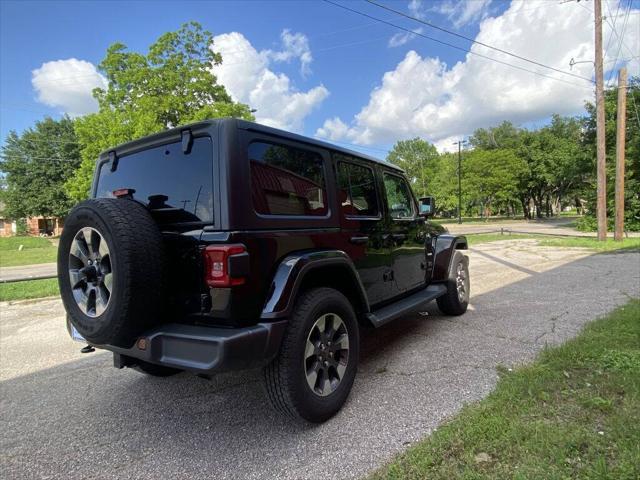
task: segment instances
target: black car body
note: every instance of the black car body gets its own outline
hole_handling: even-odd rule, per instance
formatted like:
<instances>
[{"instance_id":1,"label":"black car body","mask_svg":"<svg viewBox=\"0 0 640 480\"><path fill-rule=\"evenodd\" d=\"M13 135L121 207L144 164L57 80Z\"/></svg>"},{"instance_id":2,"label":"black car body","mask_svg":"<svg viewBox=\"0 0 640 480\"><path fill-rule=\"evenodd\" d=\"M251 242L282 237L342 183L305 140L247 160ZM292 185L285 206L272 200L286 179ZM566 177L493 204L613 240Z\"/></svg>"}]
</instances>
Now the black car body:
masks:
<instances>
[{"instance_id":1,"label":"black car body","mask_svg":"<svg viewBox=\"0 0 640 480\"><path fill-rule=\"evenodd\" d=\"M145 207L161 234L164 261L162 306L155 321L122 342L100 343L87 339L94 346L113 351L116 366L153 365L208 375L223 370L248 368L268 364L278 355L299 296L310 289L331 288L346 296L360 325L377 327L400 316L423 308L427 302L446 296L448 289L461 287L454 268L462 264L465 275L459 309L446 313L461 314L468 303L467 259L458 251L467 249L466 238L450 235L425 218L402 170L393 165L323 142L238 119L218 119L181 127L115 147L99 156L91 198L132 200ZM66 301L70 331L84 333L72 299L82 297L82 287L75 289L71 279L72 294ZM62 291L69 288L64 278L69 267L69 251L62 241L59 262Z\"/></svg>"}]
</instances>

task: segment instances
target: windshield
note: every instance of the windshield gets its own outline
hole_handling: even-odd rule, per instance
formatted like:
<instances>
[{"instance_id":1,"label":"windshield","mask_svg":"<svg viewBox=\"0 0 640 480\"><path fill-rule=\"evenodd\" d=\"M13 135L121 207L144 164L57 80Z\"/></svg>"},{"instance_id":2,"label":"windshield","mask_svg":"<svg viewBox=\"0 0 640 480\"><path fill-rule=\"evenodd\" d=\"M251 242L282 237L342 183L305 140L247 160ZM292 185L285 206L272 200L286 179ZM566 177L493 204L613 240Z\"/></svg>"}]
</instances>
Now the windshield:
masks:
<instances>
[{"instance_id":1,"label":"windshield","mask_svg":"<svg viewBox=\"0 0 640 480\"><path fill-rule=\"evenodd\" d=\"M191 153L183 154L181 142L174 143L149 149L136 153L120 157L115 172L111 172L111 163L107 162L102 165L99 174L96 197L114 197L113 191L124 189L134 189L133 198L146 204L158 220L164 223L198 222L209 223L213 222L212 163L212 140L208 137L194 138Z\"/></svg>"}]
</instances>

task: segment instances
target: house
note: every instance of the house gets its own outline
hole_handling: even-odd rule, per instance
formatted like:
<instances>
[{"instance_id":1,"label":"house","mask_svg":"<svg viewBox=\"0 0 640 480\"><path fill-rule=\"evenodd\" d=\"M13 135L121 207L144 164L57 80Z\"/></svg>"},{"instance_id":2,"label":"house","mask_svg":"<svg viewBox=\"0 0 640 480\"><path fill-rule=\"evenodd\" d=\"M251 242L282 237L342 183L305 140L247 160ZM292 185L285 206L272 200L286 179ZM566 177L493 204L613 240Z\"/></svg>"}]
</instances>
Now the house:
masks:
<instances>
[{"instance_id":1,"label":"house","mask_svg":"<svg viewBox=\"0 0 640 480\"><path fill-rule=\"evenodd\" d=\"M46 218L39 216L37 217L28 217L26 220L28 235L39 236L44 234L58 236L61 234L64 223L63 218ZM16 235L17 231L16 221L5 217L3 213L3 206L0 202L0 237L6 237Z\"/></svg>"}]
</instances>

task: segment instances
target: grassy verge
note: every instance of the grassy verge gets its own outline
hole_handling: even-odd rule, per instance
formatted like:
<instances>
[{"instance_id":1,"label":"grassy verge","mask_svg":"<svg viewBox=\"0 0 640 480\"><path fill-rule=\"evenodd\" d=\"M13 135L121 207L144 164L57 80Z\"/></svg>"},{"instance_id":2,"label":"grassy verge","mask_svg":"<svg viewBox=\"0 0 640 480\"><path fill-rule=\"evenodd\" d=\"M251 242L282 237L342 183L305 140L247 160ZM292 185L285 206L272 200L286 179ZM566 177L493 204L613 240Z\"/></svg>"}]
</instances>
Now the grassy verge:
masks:
<instances>
[{"instance_id":1,"label":"grassy verge","mask_svg":"<svg viewBox=\"0 0 640 480\"><path fill-rule=\"evenodd\" d=\"M49 239L38 237L6 237L0 239L0 267L37 264L42 263L56 262L57 249ZM23 246L23 250L18 250L21 244Z\"/></svg>"},{"instance_id":2,"label":"grassy verge","mask_svg":"<svg viewBox=\"0 0 640 480\"><path fill-rule=\"evenodd\" d=\"M504 240L525 239L538 238L532 235L518 234L513 234L511 235L507 234L503 235L499 233L488 233L484 234L466 234L465 236L470 246L478 244L491 242Z\"/></svg>"},{"instance_id":3,"label":"grassy verge","mask_svg":"<svg viewBox=\"0 0 640 480\"><path fill-rule=\"evenodd\" d=\"M41 298L51 296L59 295L58 283L57 278L50 279L32 280L28 281L7 283L0 283L0 301Z\"/></svg>"},{"instance_id":4,"label":"grassy verge","mask_svg":"<svg viewBox=\"0 0 640 480\"><path fill-rule=\"evenodd\" d=\"M490 217L486 218L476 217L463 217L462 220L463 224L488 224L504 222L524 221L525 220L523 216L518 216L514 217ZM445 225L450 224L457 224L458 222L457 216L454 218L441 218L433 219L438 222Z\"/></svg>"},{"instance_id":5,"label":"grassy verge","mask_svg":"<svg viewBox=\"0 0 640 480\"><path fill-rule=\"evenodd\" d=\"M588 248L599 251L632 250L640 249L640 238L625 238L619 242L609 239L605 242L600 242L593 238L579 238L575 237L571 238L551 238L547 237L539 239L539 244L543 246L576 247Z\"/></svg>"},{"instance_id":6,"label":"grassy verge","mask_svg":"<svg viewBox=\"0 0 640 480\"><path fill-rule=\"evenodd\" d=\"M469 234L465 235L470 245L485 243L504 240L525 239L533 239L537 240L539 245L544 246L575 248L589 248L601 252L623 250L636 250L640 249L640 238L625 238L620 242L616 242L609 238L606 242L599 242L596 238L564 237L558 237L530 234L512 234L488 233L486 234Z\"/></svg>"},{"instance_id":7,"label":"grassy verge","mask_svg":"<svg viewBox=\"0 0 640 480\"><path fill-rule=\"evenodd\" d=\"M581 335L561 346L543 351L534 364L512 371L500 370L501 378L494 392L481 402L464 408L458 416L384 468L373 474L373 479L480 479L484 478L545 479L640 479L640 329L640 300L633 300L625 306L586 327Z\"/></svg>"}]
</instances>

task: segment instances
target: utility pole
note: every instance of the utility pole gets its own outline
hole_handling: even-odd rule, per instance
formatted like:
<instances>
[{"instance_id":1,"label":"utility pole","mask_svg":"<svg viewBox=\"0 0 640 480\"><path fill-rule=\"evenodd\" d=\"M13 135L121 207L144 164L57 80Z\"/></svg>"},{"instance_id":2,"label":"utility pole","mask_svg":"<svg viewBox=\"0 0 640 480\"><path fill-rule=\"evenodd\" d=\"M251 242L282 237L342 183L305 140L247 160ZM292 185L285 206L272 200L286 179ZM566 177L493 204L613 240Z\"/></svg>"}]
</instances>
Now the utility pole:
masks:
<instances>
[{"instance_id":1,"label":"utility pole","mask_svg":"<svg viewBox=\"0 0 640 480\"><path fill-rule=\"evenodd\" d=\"M462 224L461 208L462 200L461 177L462 173L461 154L461 146L466 142L463 140L453 143L458 145L458 224Z\"/></svg>"},{"instance_id":2,"label":"utility pole","mask_svg":"<svg viewBox=\"0 0 640 480\"><path fill-rule=\"evenodd\" d=\"M624 67L619 70L618 83L617 117L616 152L616 172L615 195L615 219L614 240L618 241L622 241L624 228L624 187L625 165L625 139L626 117L626 95L627 69Z\"/></svg>"},{"instance_id":3,"label":"utility pole","mask_svg":"<svg viewBox=\"0 0 640 480\"><path fill-rule=\"evenodd\" d=\"M598 235L598 241L606 241L607 235L606 186L606 159L605 136L605 113L603 83L602 33L602 19L601 0L594 0L595 30L595 68L596 90L596 121L597 157L597 203L596 208Z\"/></svg>"}]
</instances>

